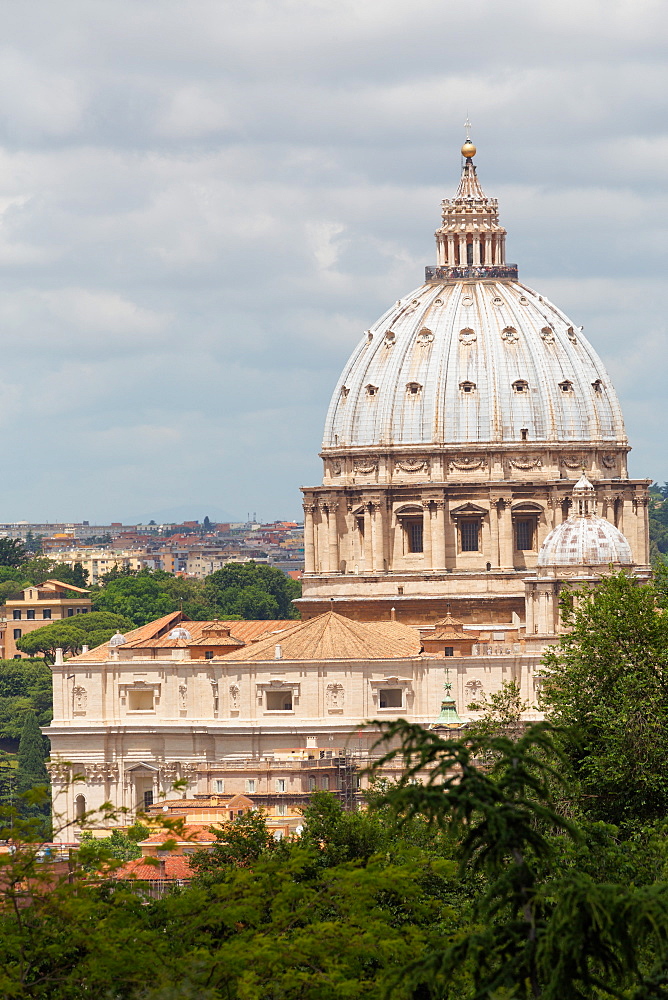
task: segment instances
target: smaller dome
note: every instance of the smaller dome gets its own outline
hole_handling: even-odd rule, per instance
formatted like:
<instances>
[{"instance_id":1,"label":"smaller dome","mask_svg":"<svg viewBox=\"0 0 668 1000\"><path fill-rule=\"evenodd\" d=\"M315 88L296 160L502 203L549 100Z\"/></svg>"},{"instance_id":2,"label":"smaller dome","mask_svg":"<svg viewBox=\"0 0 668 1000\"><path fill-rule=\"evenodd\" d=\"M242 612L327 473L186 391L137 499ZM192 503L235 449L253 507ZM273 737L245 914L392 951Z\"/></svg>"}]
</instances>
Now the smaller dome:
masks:
<instances>
[{"instance_id":1,"label":"smaller dome","mask_svg":"<svg viewBox=\"0 0 668 1000\"><path fill-rule=\"evenodd\" d=\"M622 533L606 519L594 516L572 516L552 530L545 539L538 555L538 567L547 569L568 567L605 566L612 564L623 566L633 565L633 557L629 543Z\"/></svg>"},{"instance_id":2,"label":"smaller dome","mask_svg":"<svg viewBox=\"0 0 668 1000\"><path fill-rule=\"evenodd\" d=\"M186 629L182 627L176 627L171 630L168 636L169 639L178 640L182 639L188 642L192 642L192 636L190 632Z\"/></svg>"},{"instance_id":3,"label":"smaller dome","mask_svg":"<svg viewBox=\"0 0 668 1000\"><path fill-rule=\"evenodd\" d=\"M109 641L109 646L113 648L119 646L123 644L127 641L125 636L122 633L118 632L113 635Z\"/></svg>"}]
</instances>

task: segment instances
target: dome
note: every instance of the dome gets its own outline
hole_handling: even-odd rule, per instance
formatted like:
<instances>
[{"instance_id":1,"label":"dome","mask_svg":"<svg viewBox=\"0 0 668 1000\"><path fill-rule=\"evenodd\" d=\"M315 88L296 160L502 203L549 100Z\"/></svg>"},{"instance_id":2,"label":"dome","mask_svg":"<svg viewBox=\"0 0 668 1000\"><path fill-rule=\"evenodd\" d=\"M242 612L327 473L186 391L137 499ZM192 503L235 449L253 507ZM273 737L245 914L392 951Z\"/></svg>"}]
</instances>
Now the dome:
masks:
<instances>
[{"instance_id":1,"label":"dome","mask_svg":"<svg viewBox=\"0 0 668 1000\"><path fill-rule=\"evenodd\" d=\"M604 566L612 564L622 566L631 566L634 562L630 546L623 534L612 524L604 518L594 517L571 517L551 531L546 538L540 550L537 561L539 568L556 568L584 566Z\"/></svg>"},{"instance_id":2,"label":"dome","mask_svg":"<svg viewBox=\"0 0 668 1000\"><path fill-rule=\"evenodd\" d=\"M420 445L513 445L520 442L564 446L597 442L601 447L623 448L627 442L621 409L610 379L598 355L571 320L543 296L519 282L516 265L505 264L505 230L499 225L497 201L485 196L470 158L465 164L456 197L443 202L443 224L436 232L438 266L426 268L426 282L397 302L367 330L343 370L331 400L324 432L323 449Z\"/></svg>"},{"instance_id":3,"label":"dome","mask_svg":"<svg viewBox=\"0 0 668 1000\"><path fill-rule=\"evenodd\" d=\"M118 632L113 635L109 641L109 646L113 648L123 644L127 641L125 636L122 633Z\"/></svg>"},{"instance_id":4,"label":"dome","mask_svg":"<svg viewBox=\"0 0 668 1000\"><path fill-rule=\"evenodd\" d=\"M183 627L175 627L169 632L168 637L169 639L178 640L183 640L187 642L192 642L192 636L190 632Z\"/></svg>"},{"instance_id":5,"label":"dome","mask_svg":"<svg viewBox=\"0 0 668 1000\"><path fill-rule=\"evenodd\" d=\"M572 322L544 297L519 282L491 281L426 283L392 307L369 329L346 365L333 396L326 421L323 447L457 443L568 442L574 443L598 441L624 444L626 437L621 410L612 383L598 355Z\"/></svg>"}]
</instances>

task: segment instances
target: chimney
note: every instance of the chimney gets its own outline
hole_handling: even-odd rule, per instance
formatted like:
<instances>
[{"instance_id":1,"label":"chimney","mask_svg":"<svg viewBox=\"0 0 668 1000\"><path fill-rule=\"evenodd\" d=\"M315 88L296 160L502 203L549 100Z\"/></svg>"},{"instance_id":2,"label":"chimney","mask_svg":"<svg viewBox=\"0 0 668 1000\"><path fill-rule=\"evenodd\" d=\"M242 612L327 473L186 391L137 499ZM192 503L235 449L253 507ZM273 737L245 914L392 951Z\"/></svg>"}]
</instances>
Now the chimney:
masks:
<instances>
[{"instance_id":1,"label":"chimney","mask_svg":"<svg viewBox=\"0 0 668 1000\"><path fill-rule=\"evenodd\" d=\"M57 646L55 653L54 665L63 665L64 661L63 652L63 648Z\"/></svg>"},{"instance_id":2,"label":"chimney","mask_svg":"<svg viewBox=\"0 0 668 1000\"><path fill-rule=\"evenodd\" d=\"M159 872L161 880L166 878L166 859L160 859L159 864Z\"/></svg>"},{"instance_id":3,"label":"chimney","mask_svg":"<svg viewBox=\"0 0 668 1000\"><path fill-rule=\"evenodd\" d=\"M275 659L278 660L282 659L282 647L280 644L276 644L275 647Z\"/></svg>"},{"instance_id":4,"label":"chimney","mask_svg":"<svg viewBox=\"0 0 668 1000\"><path fill-rule=\"evenodd\" d=\"M391 622L392 621L396 621L396 608L392 606L390 613Z\"/></svg>"},{"instance_id":5,"label":"chimney","mask_svg":"<svg viewBox=\"0 0 668 1000\"><path fill-rule=\"evenodd\" d=\"M89 650L89 646L85 644L82 647L82 654L84 654L88 652Z\"/></svg>"}]
</instances>

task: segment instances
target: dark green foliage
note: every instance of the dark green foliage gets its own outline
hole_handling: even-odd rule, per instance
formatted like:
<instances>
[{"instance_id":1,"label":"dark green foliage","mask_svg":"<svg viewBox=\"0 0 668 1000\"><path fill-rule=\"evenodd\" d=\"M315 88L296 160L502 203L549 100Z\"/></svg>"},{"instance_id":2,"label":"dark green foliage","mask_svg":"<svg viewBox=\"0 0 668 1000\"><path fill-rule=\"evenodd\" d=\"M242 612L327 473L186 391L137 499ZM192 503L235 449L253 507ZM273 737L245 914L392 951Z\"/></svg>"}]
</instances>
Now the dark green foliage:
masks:
<instances>
[{"instance_id":1,"label":"dark green foliage","mask_svg":"<svg viewBox=\"0 0 668 1000\"><path fill-rule=\"evenodd\" d=\"M35 713L31 710L26 710L17 756L16 783L15 791L19 797L19 812L22 816L48 821L50 814L50 802L46 793L49 787L49 777L45 764L49 752L47 740L42 736Z\"/></svg>"},{"instance_id":2,"label":"dark green foliage","mask_svg":"<svg viewBox=\"0 0 668 1000\"><path fill-rule=\"evenodd\" d=\"M107 575L103 586L90 590L94 608L123 615L139 626L178 610L193 620L232 619L236 618L255 619L294 618L297 614L291 602L301 593L300 585L274 567L251 563L230 565L208 577L205 581L183 579L161 571L142 570L135 573L116 572Z\"/></svg>"},{"instance_id":3,"label":"dark green foliage","mask_svg":"<svg viewBox=\"0 0 668 1000\"><path fill-rule=\"evenodd\" d=\"M653 560L659 560L663 561L668 553L668 483L661 487L655 483L650 490L649 518L650 538L650 550Z\"/></svg>"},{"instance_id":4,"label":"dark green foliage","mask_svg":"<svg viewBox=\"0 0 668 1000\"><path fill-rule=\"evenodd\" d=\"M19 739L22 731L24 715L29 708L36 713L38 724L42 726L48 725L52 716L52 680L50 668L41 660L0 660L0 738Z\"/></svg>"},{"instance_id":5,"label":"dark green foliage","mask_svg":"<svg viewBox=\"0 0 668 1000\"><path fill-rule=\"evenodd\" d=\"M555 722L564 727L562 742L573 776L572 788L587 816L616 824L645 824L668 815L668 616L657 612L658 591L651 585L640 586L623 572L604 579L598 586L578 593L577 601L564 601L564 615L570 630L543 659L549 672L543 685L543 701Z\"/></svg>"},{"instance_id":6,"label":"dark green foliage","mask_svg":"<svg viewBox=\"0 0 668 1000\"><path fill-rule=\"evenodd\" d=\"M93 647L109 640L116 632L133 628L133 622L122 616L105 612L92 612L57 621L29 633L16 642L17 648L31 655L42 653L48 662L53 662L57 647L73 654L80 652L83 645Z\"/></svg>"},{"instance_id":7,"label":"dark green foliage","mask_svg":"<svg viewBox=\"0 0 668 1000\"><path fill-rule=\"evenodd\" d=\"M295 618L299 615L291 602L302 594L300 585L278 569L251 561L243 564L230 564L208 577L205 582L205 591L209 604L216 609L218 618L228 615L238 615L243 618L274 619Z\"/></svg>"},{"instance_id":8,"label":"dark green foliage","mask_svg":"<svg viewBox=\"0 0 668 1000\"><path fill-rule=\"evenodd\" d=\"M50 572L50 577L58 580L63 583L70 584L76 587L86 589L88 585L88 572L83 567L81 563L77 562L72 566L62 563L54 563Z\"/></svg>"},{"instance_id":9,"label":"dark green foliage","mask_svg":"<svg viewBox=\"0 0 668 1000\"><path fill-rule=\"evenodd\" d=\"M26 548L20 539L0 538L0 566L9 567L18 567L25 563L27 556Z\"/></svg>"}]
</instances>

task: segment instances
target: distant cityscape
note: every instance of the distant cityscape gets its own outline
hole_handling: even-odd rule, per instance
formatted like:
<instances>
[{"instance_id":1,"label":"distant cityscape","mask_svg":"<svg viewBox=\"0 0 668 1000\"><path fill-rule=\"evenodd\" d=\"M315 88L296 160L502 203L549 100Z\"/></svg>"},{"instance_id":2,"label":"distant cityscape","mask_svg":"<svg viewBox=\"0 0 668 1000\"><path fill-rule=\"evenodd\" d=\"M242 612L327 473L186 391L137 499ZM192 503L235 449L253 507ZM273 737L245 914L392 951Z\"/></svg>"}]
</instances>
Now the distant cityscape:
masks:
<instances>
[{"instance_id":1,"label":"distant cityscape","mask_svg":"<svg viewBox=\"0 0 668 1000\"><path fill-rule=\"evenodd\" d=\"M54 561L72 567L79 563L87 573L89 584L94 585L111 571L159 570L191 578L203 579L228 564L254 561L278 568L295 579L301 578L304 565L304 524L292 521L276 521L264 524L255 521L214 523L207 517L201 522L194 520L176 524L156 523L129 525L115 522L105 525L92 525L85 521L78 523L40 523L18 522L0 524L0 536L21 540L30 548L37 549Z\"/></svg>"}]
</instances>

